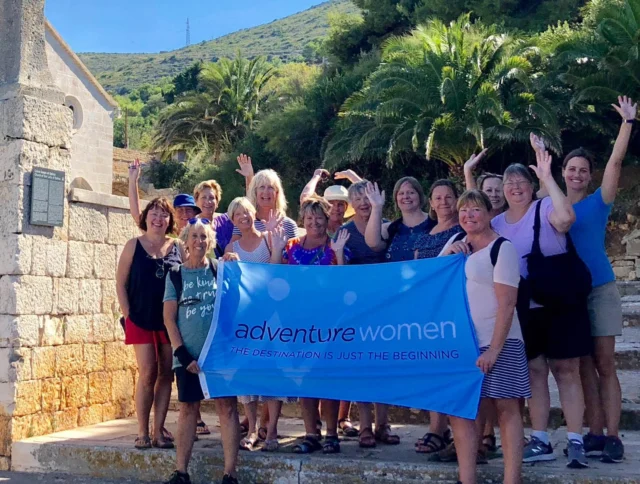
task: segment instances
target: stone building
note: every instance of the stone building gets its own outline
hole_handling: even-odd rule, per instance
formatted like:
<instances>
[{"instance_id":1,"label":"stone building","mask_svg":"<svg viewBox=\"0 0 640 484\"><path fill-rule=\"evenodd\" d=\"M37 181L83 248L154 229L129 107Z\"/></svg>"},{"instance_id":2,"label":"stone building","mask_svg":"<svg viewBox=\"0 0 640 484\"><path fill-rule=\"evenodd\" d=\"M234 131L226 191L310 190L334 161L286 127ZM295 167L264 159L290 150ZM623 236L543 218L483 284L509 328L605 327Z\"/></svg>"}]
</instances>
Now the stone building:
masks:
<instances>
[{"instance_id":1,"label":"stone building","mask_svg":"<svg viewBox=\"0 0 640 484\"><path fill-rule=\"evenodd\" d=\"M73 111L73 117L70 177L72 181L72 185L104 193L111 193L113 145L113 121L117 113L118 106L115 100L110 96L48 21L45 26L45 36L47 63L55 84L65 95L65 105Z\"/></svg>"}]
</instances>

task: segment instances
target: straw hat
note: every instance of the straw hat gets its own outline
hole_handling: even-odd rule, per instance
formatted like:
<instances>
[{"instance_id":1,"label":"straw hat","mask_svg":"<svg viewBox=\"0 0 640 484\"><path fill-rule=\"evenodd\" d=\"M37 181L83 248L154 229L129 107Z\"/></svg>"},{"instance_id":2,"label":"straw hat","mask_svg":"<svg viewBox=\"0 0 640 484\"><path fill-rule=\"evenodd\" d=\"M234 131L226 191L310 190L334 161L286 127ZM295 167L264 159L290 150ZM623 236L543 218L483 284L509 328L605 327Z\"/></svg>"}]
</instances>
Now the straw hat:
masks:
<instances>
[{"instance_id":1,"label":"straw hat","mask_svg":"<svg viewBox=\"0 0 640 484\"><path fill-rule=\"evenodd\" d=\"M348 195L348 191L345 187L338 185L334 185L326 188L324 192L324 196L325 200L329 201L342 201L347 204L347 208L344 215L345 219L352 217L355 213L354 208L350 205Z\"/></svg>"}]
</instances>

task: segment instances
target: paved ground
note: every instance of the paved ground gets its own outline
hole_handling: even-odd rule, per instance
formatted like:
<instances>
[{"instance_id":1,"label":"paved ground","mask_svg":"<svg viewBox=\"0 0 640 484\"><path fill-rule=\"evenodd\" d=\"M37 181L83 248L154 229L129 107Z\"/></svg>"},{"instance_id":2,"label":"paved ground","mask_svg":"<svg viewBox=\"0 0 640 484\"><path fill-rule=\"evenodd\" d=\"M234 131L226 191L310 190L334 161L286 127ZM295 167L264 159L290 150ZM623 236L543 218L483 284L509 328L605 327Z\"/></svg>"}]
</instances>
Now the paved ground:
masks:
<instances>
[{"instance_id":1,"label":"paved ground","mask_svg":"<svg viewBox=\"0 0 640 484\"><path fill-rule=\"evenodd\" d=\"M0 472L0 483L5 484L82 484L121 484L128 483L132 484L140 481L132 479L111 480L56 474L35 474L7 472Z\"/></svg>"}]
</instances>

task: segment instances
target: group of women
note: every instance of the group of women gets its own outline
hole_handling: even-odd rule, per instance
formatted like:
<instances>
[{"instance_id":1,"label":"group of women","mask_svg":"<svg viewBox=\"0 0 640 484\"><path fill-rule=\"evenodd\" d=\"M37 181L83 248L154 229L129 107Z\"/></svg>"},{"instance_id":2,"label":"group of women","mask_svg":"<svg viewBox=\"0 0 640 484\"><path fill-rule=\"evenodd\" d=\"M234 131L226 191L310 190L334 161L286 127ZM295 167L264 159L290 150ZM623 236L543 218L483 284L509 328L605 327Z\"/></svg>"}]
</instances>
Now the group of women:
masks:
<instances>
[{"instance_id":1,"label":"group of women","mask_svg":"<svg viewBox=\"0 0 640 484\"><path fill-rule=\"evenodd\" d=\"M348 189L334 184L321 197L315 194L318 183L330 175L326 170L318 169L301 194L300 217L304 231L286 215L287 203L279 175L269 168L254 174L250 158L240 155L238 172L246 178L247 194L231 201L227 213L217 213L223 190L213 179L199 184L192 195L179 194L171 205L164 197L152 200L141 213L137 196L138 162L130 167L130 211L144 234L126 243L118 265L117 288L127 343L134 345L140 375L135 392L139 427L136 448L173 447L173 435L164 428L174 371L181 404L177 437L177 468L168 483L190 483L187 469L194 440L209 430L198 413L202 398L197 360L210 327L216 291L217 259L276 264L313 265L367 264L405 261L464 253L469 306L481 352L476 364L485 375L476 422L431 412L429 431L415 445L416 452L428 454L433 461L458 461L460 483L476 483L476 465L497 449L494 428L498 425L504 460L504 483L521 483L521 463L556 459L547 431L550 407L548 372L556 379L567 424L567 466L575 468L588 467L587 457L598 456L605 462L621 462L624 450L618 434L622 398L614 364L615 338L622 330L620 299L604 245L605 231L636 114L636 104L622 96L615 108L623 120L599 189L589 195L593 161L583 149L569 153L562 164L565 194L551 175L552 160L541 139L530 136L537 163L528 168L518 163L508 166L503 175L485 174L474 180L474 171L486 154L486 150L465 163L466 190L460 197L453 182L441 179L432 184L427 198L418 180L408 176L397 181L392 196L400 217L390 222L382 217L386 193L349 170L334 176L352 182ZM375 404L375 426L371 403L359 403L360 429L356 430L348 419L350 402L300 398L306 435L292 448L295 453L340 453L339 434L358 437L361 448L399 444L389 425L387 405ZM238 397L245 408L245 421L239 422L236 397L216 399L225 458L224 484L235 483L238 448L252 450L262 440L262 451L278 450L277 425L282 404L290 399L250 395ZM533 430L525 442L522 417L526 398ZM589 425L589 434L582 436L583 417ZM265 402L259 419L258 402ZM582 267L587 275L577 281ZM155 413L150 434L151 408ZM540 184L537 192L532 171Z\"/></svg>"}]
</instances>

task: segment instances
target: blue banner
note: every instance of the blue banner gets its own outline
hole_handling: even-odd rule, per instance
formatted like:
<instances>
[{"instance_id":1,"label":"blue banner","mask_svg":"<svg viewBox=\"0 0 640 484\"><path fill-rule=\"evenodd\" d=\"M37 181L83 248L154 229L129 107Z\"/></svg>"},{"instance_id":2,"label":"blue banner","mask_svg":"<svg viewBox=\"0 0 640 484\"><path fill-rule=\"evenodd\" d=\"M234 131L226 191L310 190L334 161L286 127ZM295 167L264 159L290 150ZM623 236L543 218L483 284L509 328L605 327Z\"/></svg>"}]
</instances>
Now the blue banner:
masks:
<instances>
[{"instance_id":1,"label":"blue banner","mask_svg":"<svg viewBox=\"0 0 640 484\"><path fill-rule=\"evenodd\" d=\"M382 403L436 411L465 418L475 418L477 410L483 375L475 365L479 353L466 301L464 256L460 255L402 263L344 266L297 266L242 263L219 263L218 292L212 325L199 361L203 391L207 398L234 395L256 395L282 397L310 397Z\"/></svg>"}]
</instances>

